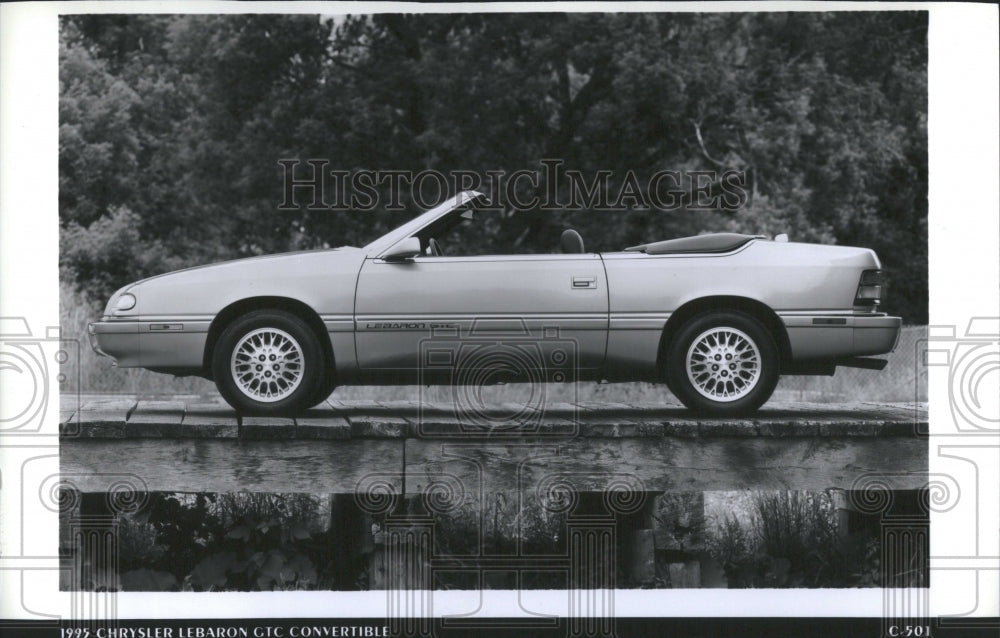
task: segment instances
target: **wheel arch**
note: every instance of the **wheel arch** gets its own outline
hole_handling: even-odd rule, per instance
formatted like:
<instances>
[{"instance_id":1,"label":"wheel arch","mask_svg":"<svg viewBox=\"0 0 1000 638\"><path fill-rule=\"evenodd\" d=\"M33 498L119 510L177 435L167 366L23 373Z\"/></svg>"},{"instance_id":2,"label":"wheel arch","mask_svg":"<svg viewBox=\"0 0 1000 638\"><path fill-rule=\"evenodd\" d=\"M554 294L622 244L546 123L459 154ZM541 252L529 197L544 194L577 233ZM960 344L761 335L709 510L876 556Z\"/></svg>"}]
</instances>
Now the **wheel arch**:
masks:
<instances>
[{"instance_id":1,"label":"wheel arch","mask_svg":"<svg viewBox=\"0 0 1000 638\"><path fill-rule=\"evenodd\" d=\"M737 296L710 296L696 299L685 303L670 315L661 335L657 357L657 370L662 371L671 342L683 325L693 318L708 312L717 311L735 311L744 313L760 321L772 336L778 349L780 367L784 367L791 359L791 348L789 338L783 322L769 306L755 299Z\"/></svg>"},{"instance_id":2,"label":"wheel arch","mask_svg":"<svg viewBox=\"0 0 1000 638\"><path fill-rule=\"evenodd\" d=\"M277 296L259 296L239 300L223 308L215 317L210 325L203 355L203 369L208 377L212 377L212 356L219 338L227 326L239 317L256 310L281 310L294 315L305 322L315 334L323 351L327 369L333 369L335 363L331 340L324 324L318 313L310 306L296 299Z\"/></svg>"}]
</instances>

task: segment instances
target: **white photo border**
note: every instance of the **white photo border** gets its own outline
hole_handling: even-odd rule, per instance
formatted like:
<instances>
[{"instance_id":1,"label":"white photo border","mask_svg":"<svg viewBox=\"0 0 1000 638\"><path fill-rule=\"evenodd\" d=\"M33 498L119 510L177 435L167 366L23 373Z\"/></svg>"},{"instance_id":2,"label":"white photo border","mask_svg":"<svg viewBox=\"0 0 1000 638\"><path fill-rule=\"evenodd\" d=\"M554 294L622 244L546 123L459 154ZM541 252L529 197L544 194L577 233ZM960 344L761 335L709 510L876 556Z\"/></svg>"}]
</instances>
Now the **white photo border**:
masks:
<instances>
[{"instance_id":1,"label":"white photo border","mask_svg":"<svg viewBox=\"0 0 1000 638\"><path fill-rule=\"evenodd\" d=\"M715 11L920 10L929 12L929 208L930 326L956 326L960 336L972 317L1000 316L1000 133L998 95L998 9L989 4L827 2L617 3L507 3L475 4L267 2L62 2L9 4L0 7L0 264L0 316L22 315L31 326L58 326L58 15L92 13L303 13L583 11ZM931 474L955 472L956 461L942 449L975 445L978 468L961 490L977 490L979 507L931 514L931 610L934 615L997 616L1000 550L997 545L1000 451L995 437L956 437L949 404L947 369L931 368L929 383L932 435L929 447ZM0 508L0 618L70 618L72 593L59 591L57 514L32 500L40 490L31 477L58 473L58 447L22 439L0 442L0 468L4 469ZM618 617L656 616L875 617L883 615L882 589L815 590L617 590L614 609ZM385 592L277 592L273 593L118 593L117 618L197 618L386 617ZM466 612L479 603L480 592L435 592L434 616ZM484 615L521 616L517 592L485 591ZM544 612L566 608L566 592L532 591L532 608ZM977 547L956 550L955 539L965 538L971 528L977 532ZM42 434L52 437L57 433L57 408L49 411ZM42 460L33 473L16 472L32 455Z\"/></svg>"}]
</instances>

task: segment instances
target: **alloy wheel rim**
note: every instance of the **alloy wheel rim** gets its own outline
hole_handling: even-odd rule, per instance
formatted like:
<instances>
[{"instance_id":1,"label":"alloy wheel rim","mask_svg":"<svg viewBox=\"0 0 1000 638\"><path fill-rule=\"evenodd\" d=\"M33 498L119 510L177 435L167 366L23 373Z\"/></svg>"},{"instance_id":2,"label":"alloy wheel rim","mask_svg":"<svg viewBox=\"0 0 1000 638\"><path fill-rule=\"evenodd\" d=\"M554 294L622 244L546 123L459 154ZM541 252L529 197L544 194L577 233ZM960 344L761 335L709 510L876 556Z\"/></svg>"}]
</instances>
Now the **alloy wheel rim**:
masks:
<instances>
[{"instance_id":1,"label":"alloy wheel rim","mask_svg":"<svg viewBox=\"0 0 1000 638\"><path fill-rule=\"evenodd\" d=\"M761 356L757 344L745 333L732 327L716 327L705 331L693 340L687 352L686 361L687 376L695 390L704 397L717 402L732 402L747 396L759 382L761 370Z\"/></svg>"},{"instance_id":2,"label":"alloy wheel rim","mask_svg":"<svg viewBox=\"0 0 1000 638\"><path fill-rule=\"evenodd\" d=\"M243 394L257 401L268 403L276 402L286 398L296 390L302 382L304 367L304 355L300 345L289 333L276 328L269 327L253 330L242 337L233 350L231 361L231 375L237 386Z\"/></svg>"}]
</instances>

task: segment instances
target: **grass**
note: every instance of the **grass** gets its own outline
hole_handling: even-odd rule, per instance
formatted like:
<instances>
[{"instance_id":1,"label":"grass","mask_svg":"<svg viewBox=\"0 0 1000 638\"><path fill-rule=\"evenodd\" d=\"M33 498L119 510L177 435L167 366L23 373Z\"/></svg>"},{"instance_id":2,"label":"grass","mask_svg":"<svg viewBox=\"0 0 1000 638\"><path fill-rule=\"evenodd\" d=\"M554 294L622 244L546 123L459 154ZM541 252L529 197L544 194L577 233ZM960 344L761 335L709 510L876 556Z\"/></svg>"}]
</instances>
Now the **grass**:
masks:
<instances>
[{"instance_id":1,"label":"grass","mask_svg":"<svg viewBox=\"0 0 1000 638\"><path fill-rule=\"evenodd\" d=\"M926 326L908 326L903 329L896 351L888 356L889 363L883 371L842 368L832 377L783 377L772 400L826 402L865 401L883 402L927 401L927 369L921 362L920 348L927 335ZM87 335L87 323L98 319L103 309L64 283L60 285L60 322L63 339L79 340L79 361L68 363L70 384L81 393L111 393L132 394L151 399L174 395L218 396L213 382L197 377L178 378L141 369L121 369L112 367L110 359L98 356L90 347ZM665 386L651 383L624 383L602 384L584 382L576 384L549 384L542 388L532 388L524 383L478 388L470 400L468 389L447 387L391 386L359 386L337 388L332 397L345 400L422 400L448 403L469 400L491 403L506 401L521 402L530 400L532 392L542 392L545 401L587 401L629 403L678 403Z\"/></svg>"},{"instance_id":2,"label":"grass","mask_svg":"<svg viewBox=\"0 0 1000 638\"><path fill-rule=\"evenodd\" d=\"M723 566L730 588L759 587L875 587L892 574L884 574L878 559L880 548L880 535L869 528L848 535L839 529L837 510L829 492L771 491L750 492L709 492L705 494L710 553ZM905 582L916 584L916 577Z\"/></svg>"}]
</instances>

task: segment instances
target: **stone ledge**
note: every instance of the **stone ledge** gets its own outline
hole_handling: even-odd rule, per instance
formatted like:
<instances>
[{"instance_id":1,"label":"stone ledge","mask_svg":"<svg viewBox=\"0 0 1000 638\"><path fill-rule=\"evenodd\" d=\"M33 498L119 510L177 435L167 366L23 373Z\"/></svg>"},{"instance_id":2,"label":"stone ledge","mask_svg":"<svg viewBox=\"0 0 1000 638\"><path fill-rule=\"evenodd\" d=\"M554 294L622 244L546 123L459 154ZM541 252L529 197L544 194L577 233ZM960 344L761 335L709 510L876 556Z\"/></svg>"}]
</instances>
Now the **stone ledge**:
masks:
<instances>
[{"instance_id":1,"label":"stone ledge","mask_svg":"<svg viewBox=\"0 0 1000 638\"><path fill-rule=\"evenodd\" d=\"M454 407L437 404L421 406L414 402L328 401L323 408L311 410L297 417L240 416L224 403L184 397L149 402L132 397L98 397L84 402L79 409L60 410L60 433L63 439L206 438L257 440L306 439L384 439L427 438L478 440L515 439L544 436L555 439L588 438L610 439L623 438L776 438L819 437L826 438L913 437L927 431L927 404L898 403L888 404L857 403L841 404L779 403L767 406L754 415L743 418L707 418L671 405L646 404L630 406L625 404L586 402L557 404L540 416L536 411L524 428L488 425L499 414L510 414L510 406L497 406L496 410L466 421L456 416Z\"/></svg>"}]
</instances>

